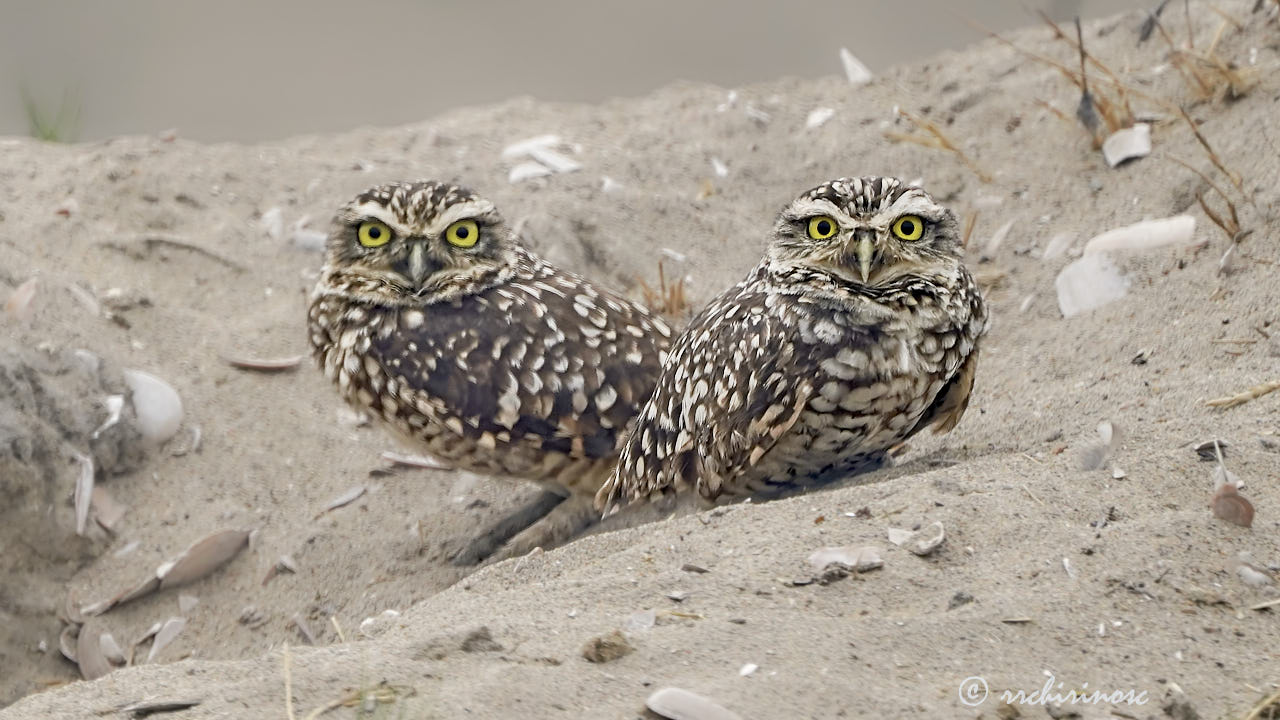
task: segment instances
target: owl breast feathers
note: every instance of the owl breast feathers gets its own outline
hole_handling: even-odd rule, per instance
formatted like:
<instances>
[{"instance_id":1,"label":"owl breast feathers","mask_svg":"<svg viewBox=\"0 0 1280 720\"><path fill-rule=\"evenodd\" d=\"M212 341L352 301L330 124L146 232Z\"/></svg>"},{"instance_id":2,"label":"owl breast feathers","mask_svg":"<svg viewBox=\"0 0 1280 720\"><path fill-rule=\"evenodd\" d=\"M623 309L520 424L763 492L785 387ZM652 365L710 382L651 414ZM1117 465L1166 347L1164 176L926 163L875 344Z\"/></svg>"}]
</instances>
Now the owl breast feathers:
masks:
<instances>
[{"instance_id":1,"label":"owl breast feathers","mask_svg":"<svg viewBox=\"0 0 1280 720\"><path fill-rule=\"evenodd\" d=\"M987 326L987 307L962 261L954 215L921 190L891 178L841 178L797 197L779 216L767 254L743 281L723 293L698 315L679 338L624 447L617 467L597 496L597 506L609 512L643 498L655 499L692 490L705 501L752 494L767 496L828 481L880 465L887 450L930 424L939 432L953 429L966 409L975 374L979 341Z\"/></svg>"},{"instance_id":2,"label":"owl breast feathers","mask_svg":"<svg viewBox=\"0 0 1280 720\"><path fill-rule=\"evenodd\" d=\"M444 458L465 469L537 482L557 492L594 494L613 465L623 433L654 385L671 334L667 326L642 307L540 259L518 244L492 205L464 188L430 182L383 185L359 196L339 212L328 242L326 262L310 306L310 339L317 362L350 404L370 414L417 450Z\"/></svg>"}]
</instances>

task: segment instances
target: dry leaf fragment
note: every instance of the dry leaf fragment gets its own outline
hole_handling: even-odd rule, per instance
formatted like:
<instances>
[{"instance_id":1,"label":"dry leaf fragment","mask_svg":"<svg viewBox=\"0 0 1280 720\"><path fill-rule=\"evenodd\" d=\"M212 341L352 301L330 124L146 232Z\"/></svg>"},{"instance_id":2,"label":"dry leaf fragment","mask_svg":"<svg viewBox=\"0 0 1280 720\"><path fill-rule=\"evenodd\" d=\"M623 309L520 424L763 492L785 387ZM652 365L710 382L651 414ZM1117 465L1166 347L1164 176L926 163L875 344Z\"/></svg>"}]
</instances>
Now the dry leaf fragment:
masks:
<instances>
[{"instance_id":1,"label":"dry leaf fragment","mask_svg":"<svg viewBox=\"0 0 1280 720\"><path fill-rule=\"evenodd\" d=\"M1250 502L1239 493L1234 485L1228 482L1221 485L1212 497L1211 505L1214 516L1240 526L1248 528L1253 524L1254 510Z\"/></svg>"}]
</instances>

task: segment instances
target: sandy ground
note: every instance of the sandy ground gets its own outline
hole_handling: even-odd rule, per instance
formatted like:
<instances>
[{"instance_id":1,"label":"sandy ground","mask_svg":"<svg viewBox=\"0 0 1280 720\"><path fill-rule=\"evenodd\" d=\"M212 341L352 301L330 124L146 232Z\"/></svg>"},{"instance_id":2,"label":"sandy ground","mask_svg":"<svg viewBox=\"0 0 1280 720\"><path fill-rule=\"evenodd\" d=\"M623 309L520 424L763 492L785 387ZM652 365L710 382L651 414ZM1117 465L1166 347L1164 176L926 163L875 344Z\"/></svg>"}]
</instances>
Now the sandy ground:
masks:
<instances>
[{"instance_id":1,"label":"sandy ground","mask_svg":"<svg viewBox=\"0 0 1280 720\"><path fill-rule=\"evenodd\" d=\"M726 89L685 85L597 106L552 105L521 99L410 125L246 147L144 137L71 147L0 140L0 287L40 279L26 319L4 318L0 396L0 697L2 718L123 716L114 709L147 698L200 700L173 718L285 717L287 683L297 717L386 682L368 702L336 707L323 717L641 717L647 694L669 684L702 693L745 717L995 717L1001 691L1037 691L1051 673L1061 689L1146 692L1146 705L1074 706L1083 717L1182 717L1186 702L1203 718L1241 717L1280 682L1280 608L1249 609L1277 597L1276 584L1247 584L1237 569L1243 551L1266 573L1280 564L1280 394L1221 411L1204 402L1280 377L1280 254L1274 241L1280 228L1280 27L1245 1L1221 4L1244 28L1227 27L1216 52L1263 77L1243 99L1194 102L1159 37L1137 47L1134 14L1085 25L1086 45L1144 94L1185 104L1224 163L1241 176L1245 200L1211 165L1186 125L1155 101L1133 96L1134 111L1156 116L1153 156L1110 170L1083 132L1037 102L1072 115L1079 95L1059 73L994 42L893 71L856 90L842 78ZM528 243L555 261L639 296L638 279L654 283L664 247L686 256L665 262L701 304L756 262L775 211L797 193L833 176L890 173L922 183L968 218L978 212L969 261L989 282L994 315L970 412L951 436L916 440L897 466L803 498L728 508L581 540L564 548L465 574L445 559L461 538L516 505L530 491L456 472L385 469L380 453L394 446L378 429L356 426L314 368L269 375L233 369L220 356L286 356L304 353L303 310L320 256L290 241L295 221L323 229L338 202L373 182L421 176L466 180L524 223ZM57 650L64 609L108 598L206 534L225 527L257 530L252 547L206 579L133 602L88 621L125 645L155 622L184 615L186 629L153 660L87 684ZM1198 218L1194 245L1115 257L1131 280L1127 298L1068 320L1058 311L1053 279L1087 239L1107 228L1185 212ZM165 446L148 450L133 433L133 413L95 440L104 396L123 392L122 367L152 371L179 390L186 412L182 430ZM582 171L511 185L503 146L547 132L579 145ZM78 468L72 451L93 455L100 485L129 510L113 529L76 537L71 499ZM1226 461L1258 511L1251 530L1212 517L1213 468L1192 447L1214 437L1229 443ZM1236 198L1241 226L1252 231L1227 274L1217 268L1229 242L1195 203L1208 185L1169 156L1199 167ZM820 584L805 558L828 545L879 545L884 568ZM985 183L951 153L885 138L885 131L912 132L894 106L931 117L992 180ZM888 543L886 531L942 522L948 540L926 559ZM606 665L584 660L584 643L622 629L635 651ZM1075 58L1042 27L1010 37L1072 66ZM1101 469L1081 469L1105 420L1122 431ZM1204 49L1223 20L1205 5L1191 6L1196 47ZM969 708L957 690L967 677L983 677L991 697ZM1071 252L1045 260L1046 245L1061 232L1075 237ZM280 207L285 237L270 238L259 218ZM350 505L324 513L327 502L358 485L367 491ZM281 555L290 555L298 570L264 580ZM825 125L805 128L811 110L834 109ZM1180 14L1165 20L1181 39L1187 31ZM318 647L307 647L294 618L307 625ZM69 289L89 290L99 311ZM1021 716L1049 717L1034 703ZM998 248L988 241L1012 221Z\"/></svg>"}]
</instances>

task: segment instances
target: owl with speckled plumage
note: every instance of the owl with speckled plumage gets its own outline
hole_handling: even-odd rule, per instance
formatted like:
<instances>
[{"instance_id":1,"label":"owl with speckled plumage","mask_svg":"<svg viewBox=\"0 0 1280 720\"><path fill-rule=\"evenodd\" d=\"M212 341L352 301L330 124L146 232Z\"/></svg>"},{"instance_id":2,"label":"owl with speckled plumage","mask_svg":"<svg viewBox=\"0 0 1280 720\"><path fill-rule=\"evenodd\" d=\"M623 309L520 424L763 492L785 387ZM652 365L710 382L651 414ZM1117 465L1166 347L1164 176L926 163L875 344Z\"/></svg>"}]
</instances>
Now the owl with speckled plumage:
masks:
<instances>
[{"instance_id":1,"label":"owl with speckled plumage","mask_svg":"<svg viewBox=\"0 0 1280 720\"><path fill-rule=\"evenodd\" d=\"M989 315L983 297L963 262L956 217L921 189L887 177L836 179L804 193L780 212L765 256L744 280L718 296L677 338L657 383L622 451L617 469L597 495L597 506L608 514L646 499L668 505L674 497L694 496L704 503L747 496L770 497L824 483L882 465L889 450L929 425L938 433L952 430L966 410L977 367L979 341L986 331Z\"/></svg>"},{"instance_id":2,"label":"owl with speckled plumage","mask_svg":"<svg viewBox=\"0 0 1280 720\"><path fill-rule=\"evenodd\" d=\"M464 187L428 181L380 185L362 193L339 209L327 241L326 260L309 306L309 336L315 359L347 403L369 415L414 449L470 471L537 483L547 491L528 507L479 536L454 559L470 564L495 553L505 540L504 556L563 542L596 517L591 500L612 469L629 424L653 388L672 333L666 324L645 308L548 263L521 246L493 204Z\"/></svg>"}]
</instances>

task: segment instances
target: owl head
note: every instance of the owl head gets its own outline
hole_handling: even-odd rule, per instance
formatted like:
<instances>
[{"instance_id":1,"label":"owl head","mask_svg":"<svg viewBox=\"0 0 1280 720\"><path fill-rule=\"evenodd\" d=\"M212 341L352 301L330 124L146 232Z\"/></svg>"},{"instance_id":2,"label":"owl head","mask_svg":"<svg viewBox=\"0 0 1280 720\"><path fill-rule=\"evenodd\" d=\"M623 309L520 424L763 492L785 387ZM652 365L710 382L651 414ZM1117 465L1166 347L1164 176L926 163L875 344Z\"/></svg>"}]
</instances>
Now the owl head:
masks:
<instances>
[{"instance_id":1,"label":"owl head","mask_svg":"<svg viewBox=\"0 0 1280 720\"><path fill-rule=\"evenodd\" d=\"M517 242L492 203L464 187L427 180L383 184L364 191L343 206L336 215L326 245L326 270L354 295L376 296L377 300L420 304L446 300L501 281L515 261Z\"/></svg>"},{"instance_id":2,"label":"owl head","mask_svg":"<svg viewBox=\"0 0 1280 720\"><path fill-rule=\"evenodd\" d=\"M768 252L769 262L780 265L804 265L836 276L849 283L873 287L905 275L927 271L940 263L953 264L960 260L958 224L954 213L935 202L927 192L890 177L838 178L805 192L783 209L774 228L773 239Z\"/></svg>"}]
</instances>

